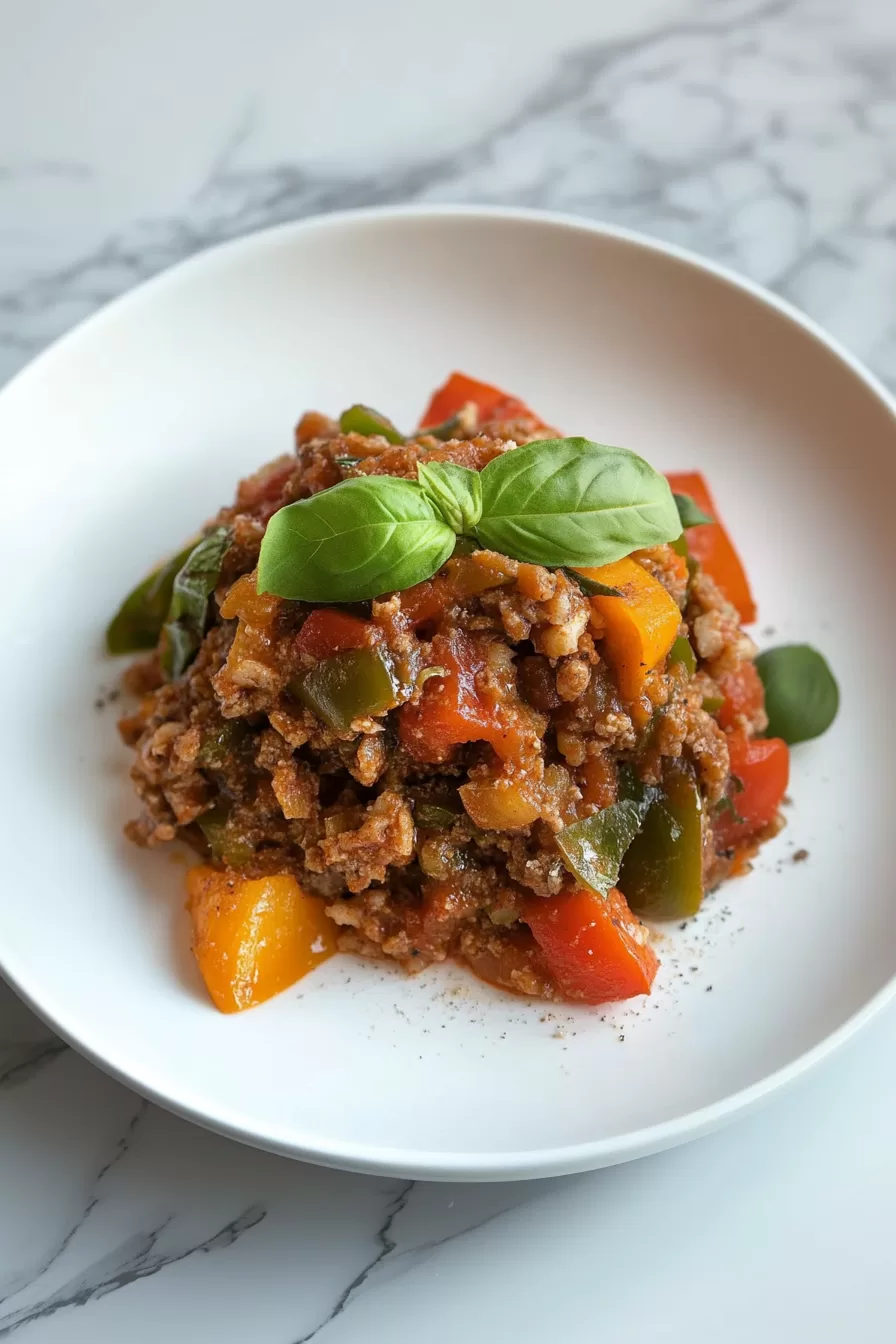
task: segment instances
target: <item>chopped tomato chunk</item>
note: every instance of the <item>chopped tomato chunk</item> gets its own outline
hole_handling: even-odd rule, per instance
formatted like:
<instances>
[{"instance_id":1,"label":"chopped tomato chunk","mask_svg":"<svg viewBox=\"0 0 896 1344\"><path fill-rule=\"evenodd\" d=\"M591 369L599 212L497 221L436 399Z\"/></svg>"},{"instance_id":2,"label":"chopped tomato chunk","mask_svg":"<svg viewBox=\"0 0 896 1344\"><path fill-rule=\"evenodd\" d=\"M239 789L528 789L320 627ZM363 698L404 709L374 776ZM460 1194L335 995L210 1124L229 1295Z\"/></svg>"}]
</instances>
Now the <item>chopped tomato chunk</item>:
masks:
<instances>
[{"instance_id":1,"label":"chopped tomato chunk","mask_svg":"<svg viewBox=\"0 0 896 1344\"><path fill-rule=\"evenodd\" d=\"M479 381L456 371L433 395L421 422L421 429L437 425L455 415L470 401L477 405L481 420L508 420L531 417L543 424L521 400L507 394L495 387Z\"/></svg>"},{"instance_id":2,"label":"chopped tomato chunk","mask_svg":"<svg viewBox=\"0 0 896 1344\"><path fill-rule=\"evenodd\" d=\"M647 939L647 930L632 913L621 893L614 887L605 897L584 889L575 889L550 898L528 897L524 907L524 917L541 948L548 966L561 991L570 998L593 1005L649 993L658 967L658 960Z\"/></svg>"},{"instance_id":3,"label":"chopped tomato chunk","mask_svg":"<svg viewBox=\"0 0 896 1344\"><path fill-rule=\"evenodd\" d=\"M450 603L455 595L449 579L440 576L417 584L400 594L401 609L408 617L414 626L422 625L438 616Z\"/></svg>"},{"instance_id":4,"label":"chopped tomato chunk","mask_svg":"<svg viewBox=\"0 0 896 1344\"><path fill-rule=\"evenodd\" d=\"M444 668L444 674L428 678L418 703L404 705L399 714L399 738L410 754L420 761L435 763L445 762L455 745L478 740L489 742L502 760L519 760L537 751L537 740L545 721L517 696L512 660L503 658L507 646L456 630L435 636L432 643L432 665Z\"/></svg>"},{"instance_id":5,"label":"chopped tomato chunk","mask_svg":"<svg viewBox=\"0 0 896 1344\"><path fill-rule=\"evenodd\" d=\"M673 492L689 495L702 510L715 519L713 524L698 525L687 530L686 537L690 553L716 582L726 597L737 609L743 623L748 624L756 620L756 607L745 571L735 548L722 522L717 507L704 478L700 472L666 473Z\"/></svg>"},{"instance_id":6,"label":"chopped tomato chunk","mask_svg":"<svg viewBox=\"0 0 896 1344\"><path fill-rule=\"evenodd\" d=\"M317 608L309 614L296 639L295 650L317 659L323 659L346 650L367 647L374 641L375 629L372 623L334 608Z\"/></svg>"}]
</instances>

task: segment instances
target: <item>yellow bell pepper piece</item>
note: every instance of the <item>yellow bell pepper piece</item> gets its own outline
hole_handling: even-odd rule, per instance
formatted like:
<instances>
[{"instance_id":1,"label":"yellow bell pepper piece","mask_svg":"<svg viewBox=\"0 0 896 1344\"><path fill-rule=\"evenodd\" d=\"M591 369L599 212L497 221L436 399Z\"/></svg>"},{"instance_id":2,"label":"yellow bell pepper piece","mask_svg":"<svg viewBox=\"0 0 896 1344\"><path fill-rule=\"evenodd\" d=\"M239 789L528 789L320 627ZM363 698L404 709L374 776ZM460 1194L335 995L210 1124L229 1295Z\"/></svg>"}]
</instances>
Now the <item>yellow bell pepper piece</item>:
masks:
<instances>
[{"instance_id":1,"label":"yellow bell pepper piece","mask_svg":"<svg viewBox=\"0 0 896 1344\"><path fill-rule=\"evenodd\" d=\"M188 908L192 918L194 935L193 950L211 998L220 1012L237 1012L260 1003L289 987L336 951L336 927L325 915L323 901L305 894L291 875L278 875L256 879L244 879L203 865L191 869L187 876Z\"/></svg>"},{"instance_id":2,"label":"yellow bell pepper piece","mask_svg":"<svg viewBox=\"0 0 896 1344\"><path fill-rule=\"evenodd\" d=\"M615 672L620 693L625 700L633 702L644 692L647 675L665 659L676 637L681 621L679 608L662 584L636 561L629 557L610 564L577 570L585 577L620 591L620 598L597 595L590 597L592 607L601 617L605 630L602 641L603 653Z\"/></svg>"}]
</instances>

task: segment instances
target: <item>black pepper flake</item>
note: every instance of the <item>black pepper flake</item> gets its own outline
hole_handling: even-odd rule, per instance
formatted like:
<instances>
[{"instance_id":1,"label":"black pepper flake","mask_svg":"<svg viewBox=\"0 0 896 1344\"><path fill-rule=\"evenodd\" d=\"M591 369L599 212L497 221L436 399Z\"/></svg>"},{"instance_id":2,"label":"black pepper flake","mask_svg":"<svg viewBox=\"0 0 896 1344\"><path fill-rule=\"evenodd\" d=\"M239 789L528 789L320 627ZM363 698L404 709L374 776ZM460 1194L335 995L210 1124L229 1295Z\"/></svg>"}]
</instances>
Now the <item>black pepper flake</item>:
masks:
<instances>
[{"instance_id":1,"label":"black pepper flake","mask_svg":"<svg viewBox=\"0 0 896 1344\"><path fill-rule=\"evenodd\" d=\"M792 854L792 862L797 863L805 862L809 857L809 850L802 848Z\"/></svg>"},{"instance_id":2,"label":"black pepper flake","mask_svg":"<svg viewBox=\"0 0 896 1344\"><path fill-rule=\"evenodd\" d=\"M711 985L707 985L705 989L705 992L711 992L713 988L713 986Z\"/></svg>"}]
</instances>

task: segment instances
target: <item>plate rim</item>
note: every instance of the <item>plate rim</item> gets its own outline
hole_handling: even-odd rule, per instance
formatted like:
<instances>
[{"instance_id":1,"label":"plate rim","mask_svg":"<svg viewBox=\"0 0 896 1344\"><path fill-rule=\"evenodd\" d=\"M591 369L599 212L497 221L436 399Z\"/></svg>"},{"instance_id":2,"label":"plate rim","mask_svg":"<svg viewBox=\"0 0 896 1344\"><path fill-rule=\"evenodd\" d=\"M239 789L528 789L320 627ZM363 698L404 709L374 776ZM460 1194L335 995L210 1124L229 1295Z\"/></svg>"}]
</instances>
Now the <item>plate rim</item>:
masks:
<instances>
[{"instance_id":1,"label":"plate rim","mask_svg":"<svg viewBox=\"0 0 896 1344\"><path fill-rule=\"evenodd\" d=\"M244 1144L317 1165L368 1174L432 1180L500 1181L530 1179L583 1172L649 1155L704 1135L753 1110L834 1053L896 997L896 972L855 1012L807 1050L755 1082L696 1110L615 1136L559 1146L491 1153L414 1150L356 1143L308 1141L288 1125L264 1125L249 1128L225 1109L210 1112L162 1092L140 1077L138 1060L132 1068L103 1057L58 1019L52 1007L52 992L43 998L29 986L29 972L13 968L0 945L0 973L28 1007L62 1039L103 1072L170 1112ZM716 279L783 317L845 366L888 413L896 429L896 400L879 378L816 321L783 298L719 262L632 228L559 211L497 205L408 203L323 213L255 230L207 248L177 262L106 303L51 342L0 388L0 409L14 391L42 372L44 365L86 333L166 287L178 284L182 271L217 267L238 254L276 245L289 238L336 231L349 226L412 220L490 220L506 224L531 224L620 241Z\"/></svg>"}]
</instances>

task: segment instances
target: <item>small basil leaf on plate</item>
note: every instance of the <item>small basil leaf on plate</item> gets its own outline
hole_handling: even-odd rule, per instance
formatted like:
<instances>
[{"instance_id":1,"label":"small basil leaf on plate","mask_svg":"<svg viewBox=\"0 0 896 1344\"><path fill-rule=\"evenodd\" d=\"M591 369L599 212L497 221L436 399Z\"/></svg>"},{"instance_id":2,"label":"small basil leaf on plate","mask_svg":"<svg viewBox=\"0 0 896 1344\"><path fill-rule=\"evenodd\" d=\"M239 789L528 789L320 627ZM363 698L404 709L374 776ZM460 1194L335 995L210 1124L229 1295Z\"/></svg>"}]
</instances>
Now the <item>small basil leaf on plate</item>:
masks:
<instances>
[{"instance_id":1,"label":"small basil leaf on plate","mask_svg":"<svg viewBox=\"0 0 896 1344\"><path fill-rule=\"evenodd\" d=\"M232 538L231 529L222 526L212 530L192 549L174 579L170 604L163 630L162 669L173 681L182 675L198 650L204 636L208 610L208 601L218 582L223 558L230 546Z\"/></svg>"},{"instance_id":2,"label":"small basil leaf on plate","mask_svg":"<svg viewBox=\"0 0 896 1344\"><path fill-rule=\"evenodd\" d=\"M350 479L279 510L269 521L261 547L258 574L258 590L294 600L339 603L359 601L409 587L431 576L452 555L456 533L442 520L418 484L399 477L367 476Z\"/></svg>"},{"instance_id":3,"label":"small basil leaf on plate","mask_svg":"<svg viewBox=\"0 0 896 1344\"><path fill-rule=\"evenodd\" d=\"M480 473L449 462L422 462L417 465L418 480L423 491L445 523L458 535L468 535L473 533L482 513L482 494Z\"/></svg>"},{"instance_id":4,"label":"small basil leaf on plate","mask_svg":"<svg viewBox=\"0 0 896 1344\"><path fill-rule=\"evenodd\" d=\"M639 456L627 450L576 438L532 442L492 460L481 472L483 514L475 532L483 545L523 561L550 566L596 566L613 562L638 549L673 540L681 534L681 524L668 481Z\"/></svg>"},{"instance_id":5,"label":"small basil leaf on plate","mask_svg":"<svg viewBox=\"0 0 896 1344\"><path fill-rule=\"evenodd\" d=\"M685 493L674 493L673 497L677 508L682 528L686 529L701 525L715 523L715 519L700 508L691 496Z\"/></svg>"},{"instance_id":6,"label":"small basil leaf on plate","mask_svg":"<svg viewBox=\"0 0 896 1344\"><path fill-rule=\"evenodd\" d=\"M622 597L623 593L619 589L603 584L580 573L572 568L564 567L563 572L576 583L585 595L590 596Z\"/></svg>"},{"instance_id":7,"label":"small basil leaf on plate","mask_svg":"<svg viewBox=\"0 0 896 1344\"><path fill-rule=\"evenodd\" d=\"M192 543L155 570L138 584L125 599L106 631L106 646L109 653L115 656L150 650L156 647L169 607L175 578L196 544Z\"/></svg>"},{"instance_id":8,"label":"small basil leaf on plate","mask_svg":"<svg viewBox=\"0 0 896 1344\"><path fill-rule=\"evenodd\" d=\"M372 408L359 403L353 405L343 412L340 418L340 430L345 434L354 432L364 436L382 436L391 444L398 445L405 443L405 438L390 420Z\"/></svg>"},{"instance_id":9,"label":"small basil leaf on plate","mask_svg":"<svg viewBox=\"0 0 896 1344\"><path fill-rule=\"evenodd\" d=\"M622 861L641 825L653 796L642 800L624 799L564 828L555 838L568 869L579 882L593 891L606 895L617 882Z\"/></svg>"},{"instance_id":10,"label":"small basil leaf on plate","mask_svg":"<svg viewBox=\"0 0 896 1344\"><path fill-rule=\"evenodd\" d=\"M757 657L755 665L764 686L769 736L782 738L791 745L818 737L831 725L839 709L839 687L823 655L809 645L785 645L765 651Z\"/></svg>"}]
</instances>

